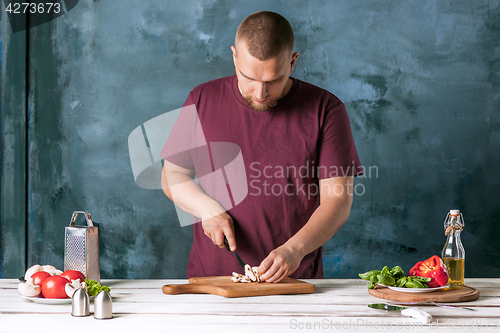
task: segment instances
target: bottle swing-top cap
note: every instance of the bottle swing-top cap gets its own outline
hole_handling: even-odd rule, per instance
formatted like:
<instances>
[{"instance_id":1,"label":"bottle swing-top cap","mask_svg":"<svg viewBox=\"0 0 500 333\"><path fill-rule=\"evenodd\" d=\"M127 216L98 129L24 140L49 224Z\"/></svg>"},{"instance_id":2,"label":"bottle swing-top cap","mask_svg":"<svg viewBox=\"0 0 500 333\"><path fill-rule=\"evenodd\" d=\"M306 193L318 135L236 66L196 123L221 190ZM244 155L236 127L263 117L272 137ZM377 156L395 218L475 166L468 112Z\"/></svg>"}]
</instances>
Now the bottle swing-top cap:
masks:
<instances>
[{"instance_id":1,"label":"bottle swing-top cap","mask_svg":"<svg viewBox=\"0 0 500 333\"><path fill-rule=\"evenodd\" d=\"M444 223L445 232L445 236L456 231L460 232L463 230L464 224L463 219L461 215L460 210L455 209L451 209L453 210L450 210Z\"/></svg>"}]
</instances>

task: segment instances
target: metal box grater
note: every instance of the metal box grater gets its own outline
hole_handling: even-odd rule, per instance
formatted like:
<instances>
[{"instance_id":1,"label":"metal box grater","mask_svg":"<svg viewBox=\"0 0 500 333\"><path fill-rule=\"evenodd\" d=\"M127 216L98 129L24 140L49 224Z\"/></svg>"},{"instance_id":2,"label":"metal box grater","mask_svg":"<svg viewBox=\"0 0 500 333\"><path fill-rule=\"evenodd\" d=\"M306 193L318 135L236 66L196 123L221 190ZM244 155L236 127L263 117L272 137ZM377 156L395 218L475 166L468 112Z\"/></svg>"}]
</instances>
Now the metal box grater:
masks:
<instances>
[{"instance_id":1,"label":"metal box grater","mask_svg":"<svg viewBox=\"0 0 500 333\"><path fill-rule=\"evenodd\" d=\"M98 228L94 226L90 214L82 211L75 211L72 216L69 227L65 227L65 242L64 265L64 270L68 270L68 269L80 271L89 279L100 281L99 248L98 233ZM84 213L87 222L87 226L74 226L79 213Z\"/></svg>"}]
</instances>

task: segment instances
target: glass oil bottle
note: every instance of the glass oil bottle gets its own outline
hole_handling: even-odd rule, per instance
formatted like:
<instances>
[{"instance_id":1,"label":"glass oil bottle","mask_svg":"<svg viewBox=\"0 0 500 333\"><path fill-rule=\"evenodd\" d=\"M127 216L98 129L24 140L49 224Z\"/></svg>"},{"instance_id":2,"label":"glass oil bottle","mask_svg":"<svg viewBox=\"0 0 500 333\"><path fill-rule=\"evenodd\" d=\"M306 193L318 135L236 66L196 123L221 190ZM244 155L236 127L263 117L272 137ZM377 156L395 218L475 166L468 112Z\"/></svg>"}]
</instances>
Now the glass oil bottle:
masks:
<instances>
[{"instance_id":1,"label":"glass oil bottle","mask_svg":"<svg viewBox=\"0 0 500 333\"><path fill-rule=\"evenodd\" d=\"M449 271L449 276L448 287L454 289L462 288L464 283L464 271L465 251L461 241L460 234L463 229L464 225L463 215L461 214L459 210L450 210L444 222L445 235L447 235L447 241L443 248L441 257L444 263L447 267Z\"/></svg>"}]
</instances>

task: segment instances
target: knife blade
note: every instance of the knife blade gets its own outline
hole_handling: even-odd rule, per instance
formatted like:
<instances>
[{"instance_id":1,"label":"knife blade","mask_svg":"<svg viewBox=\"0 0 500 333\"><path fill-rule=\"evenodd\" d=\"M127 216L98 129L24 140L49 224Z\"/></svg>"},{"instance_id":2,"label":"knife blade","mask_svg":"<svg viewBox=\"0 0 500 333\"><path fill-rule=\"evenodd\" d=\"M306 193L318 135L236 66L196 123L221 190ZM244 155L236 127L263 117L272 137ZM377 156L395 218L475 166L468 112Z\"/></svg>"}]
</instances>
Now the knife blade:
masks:
<instances>
[{"instance_id":1,"label":"knife blade","mask_svg":"<svg viewBox=\"0 0 500 333\"><path fill-rule=\"evenodd\" d=\"M391 305L384 303L378 303L376 304L369 304L368 307L376 309L391 311L397 310L401 311L402 310L407 309L407 307L401 306Z\"/></svg>"},{"instance_id":2,"label":"knife blade","mask_svg":"<svg viewBox=\"0 0 500 333\"><path fill-rule=\"evenodd\" d=\"M234 252L239 263L242 267L243 268L245 268L245 264L243 260L241 258L237 253L236 251L231 251L229 245L228 241L225 235L224 238L224 243L227 250L231 252Z\"/></svg>"}]
</instances>

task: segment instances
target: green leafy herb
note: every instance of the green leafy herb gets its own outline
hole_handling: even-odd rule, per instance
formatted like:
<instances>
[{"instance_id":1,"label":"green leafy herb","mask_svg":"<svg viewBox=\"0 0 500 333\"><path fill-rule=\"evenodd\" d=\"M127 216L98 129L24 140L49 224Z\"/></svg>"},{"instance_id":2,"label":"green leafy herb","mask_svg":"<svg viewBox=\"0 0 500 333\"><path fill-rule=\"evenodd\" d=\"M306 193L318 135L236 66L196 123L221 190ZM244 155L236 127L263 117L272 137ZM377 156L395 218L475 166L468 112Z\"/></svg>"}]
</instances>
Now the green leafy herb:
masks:
<instances>
[{"instance_id":1,"label":"green leafy herb","mask_svg":"<svg viewBox=\"0 0 500 333\"><path fill-rule=\"evenodd\" d=\"M358 274L360 278L364 279L365 280L371 280L372 277L381 274L381 271L377 270L373 270L365 273Z\"/></svg>"},{"instance_id":2,"label":"green leafy herb","mask_svg":"<svg viewBox=\"0 0 500 333\"><path fill-rule=\"evenodd\" d=\"M399 266L394 266L390 271L391 275L396 279L402 278L405 275L403 269Z\"/></svg>"},{"instance_id":3,"label":"green leafy herb","mask_svg":"<svg viewBox=\"0 0 500 333\"><path fill-rule=\"evenodd\" d=\"M110 292L110 288L107 286L101 286L100 283L94 280L85 279L85 282L87 286L89 296L96 296L100 291L104 290L108 292L109 293Z\"/></svg>"},{"instance_id":4,"label":"green leafy herb","mask_svg":"<svg viewBox=\"0 0 500 333\"><path fill-rule=\"evenodd\" d=\"M428 288L427 282L430 282L430 278L415 276L406 276L403 270L400 266L396 266L389 270L388 266L384 266L382 270L374 270L363 273L358 274L360 278L370 281L368 288L373 289L376 283L379 283L386 286L393 286L411 288Z\"/></svg>"},{"instance_id":5,"label":"green leafy herb","mask_svg":"<svg viewBox=\"0 0 500 333\"><path fill-rule=\"evenodd\" d=\"M378 283L380 283L386 286L394 286L396 282L396 281L392 276L384 275L377 275Z\"/></svg>"}]
</instances>

